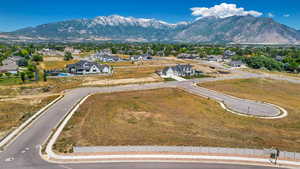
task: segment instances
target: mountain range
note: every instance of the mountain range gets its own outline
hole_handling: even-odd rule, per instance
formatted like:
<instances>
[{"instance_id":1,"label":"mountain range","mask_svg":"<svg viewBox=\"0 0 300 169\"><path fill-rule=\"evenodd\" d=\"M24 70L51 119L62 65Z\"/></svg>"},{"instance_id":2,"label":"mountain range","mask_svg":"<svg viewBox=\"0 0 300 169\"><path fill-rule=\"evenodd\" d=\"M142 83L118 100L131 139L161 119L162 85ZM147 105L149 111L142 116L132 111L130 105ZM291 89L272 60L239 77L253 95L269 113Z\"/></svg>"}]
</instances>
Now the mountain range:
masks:
<instances>
[{"instance_id":1,"label":"mountain range","mask_svg":"<svg viewBox=\"0 0 300 169\"><path fill-rule=\"evenodd\" d=\"M247 44L300 44L300 31L279 23L270 18L247 16L235 16L224 18L220 18L210 17L202 18L192 22L183 22L172 24L162 21L154 19L145 19L141 18L125 17L117 15L101 16L91 19L78 19L52 23L17 30L12 32L0 33L0 39L4 40L19 41L58 41L73 42L96 41L109 41L132 42L161 42L200 43L224 43Z\"/></svg>"}]
</instances>

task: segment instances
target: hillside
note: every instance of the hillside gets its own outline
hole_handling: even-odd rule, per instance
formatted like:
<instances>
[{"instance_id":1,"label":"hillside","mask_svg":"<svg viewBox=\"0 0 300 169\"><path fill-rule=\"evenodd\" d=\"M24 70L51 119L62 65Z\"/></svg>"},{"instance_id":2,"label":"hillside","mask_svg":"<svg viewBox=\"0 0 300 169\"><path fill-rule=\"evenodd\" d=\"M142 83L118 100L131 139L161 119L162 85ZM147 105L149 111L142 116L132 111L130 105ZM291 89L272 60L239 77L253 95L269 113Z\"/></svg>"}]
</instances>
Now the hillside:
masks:
<instances>
[{"instance_id":1,"label":"hillside","mask_svg":"<svg viewBox=\"0 0 300 169\"><path fill-rule=\"evenodd\" d=\"M69 41L73 42L92 41L111 41L134 42L172 42L205 43L252 43L283 44L300 44L300 32L294 29L276 22L270 18L247 16L235 16L224 18L203 18L190 23L186 22L172 24L158 20L118 16L117 14L110 16L100 16L93 19L79 19L46 24L22 29L12 32L0 34L0 38L9 40L34 41Z\"/></svg>"}]
</instances>

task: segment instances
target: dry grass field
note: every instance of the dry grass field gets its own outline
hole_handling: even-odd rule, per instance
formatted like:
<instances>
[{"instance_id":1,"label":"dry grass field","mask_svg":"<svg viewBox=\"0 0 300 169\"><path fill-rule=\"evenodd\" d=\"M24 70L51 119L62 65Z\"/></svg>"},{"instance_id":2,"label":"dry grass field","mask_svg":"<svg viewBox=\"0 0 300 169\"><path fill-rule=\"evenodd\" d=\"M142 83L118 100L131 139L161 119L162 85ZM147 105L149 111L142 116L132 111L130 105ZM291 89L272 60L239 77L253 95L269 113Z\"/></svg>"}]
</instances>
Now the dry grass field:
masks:
<instances>
[{"instance_id":1,"label":"dry grass field","mask_svg":"<svg viewBox=\"0 0 300 169\"><path fill-rule=\"evenodd\" d=\"M80 60L73 60L67 61L61 60L58 60L54 61L45 61L41 63L40 62L40 66L42 69L49 70L58 69L62 69L67 68L65 67L69 64L72 64L77 62Z\"/></svg>"},{"instance_id":2,"label":"dry grass field","mask_svg":"<svg viewBox=\"0 0 300 169\"><path fill-rule=\"evenodd\" d=\"M259 69L255 69L245 68L242 70L254 73L263 74L269 74L281 76L285 76L294 78L299 79L300 79L300 74L298 73L291 73L285 72L271 71Z\"/></svg>"},{"instance_id":3,"label":"dry grass field","mask_svg":"<svg viewBox=\"0 0 300 169\"><path fill-rule=\"evenodd\" d=\"M179 59L175 59L161 58L158 60L154 60L156 59L144 61L133 62L131 61L122 62L106 63L108 64L115 67L130 66L134 67L135 66L162 66L172 64L182 64L191 63L188 61L183 60Z\"/></svg>"},{"instance_id":4,"label":"dry grass field","mask_svg":"<svg viewBox=\"0 0 300 169\"><path fill-rule=\"evenodd\" d=\"M150 145L187 146L211 146L232 147L265 148L278 147L283 150L294 151L300 151L300 115L299 117L300 90L299 86L292 84L282 82L266 81L256 81L246 80L243 82L216 82L216 84L205 84L205 86L220 86L225 83L231 90L235 91L235 86L244 85L241 87L237 87L237 93L242 93L241 97L254 98L256 92L264 92L265 97L270 91L271 95L267 97L274 99L268 101L279 104L291 112L289 118L278 120L267 120L251 118L234 115L222 109L216 102L193 95L177 89L162 89L142 91L125 92L110 94L99 94L91 96L79 109L68 123L55 146L55 149L60 152L72 152L72 146L105 146L128 145ZM273 90L267 89L273 84ZM287 92L288 94L282 96L282 92ZM244 86L251 88L248 91ZM225 91L225 89L219 89Z\"/></svg>"},{"instance_id":5,"label":"dry grass field","mask_svg":"<svg viewBox=\"0 0 300 169\"><path fill-rule=\"evenodd\" d=\"M0 101L0 139L4 136L10 131L14 128L19 126L19 125L30 117L40 109L48 104L56 98L59 96L48 96L50 97L34 98L21 99L5 101Z\"/></svg>"}]
</instances>

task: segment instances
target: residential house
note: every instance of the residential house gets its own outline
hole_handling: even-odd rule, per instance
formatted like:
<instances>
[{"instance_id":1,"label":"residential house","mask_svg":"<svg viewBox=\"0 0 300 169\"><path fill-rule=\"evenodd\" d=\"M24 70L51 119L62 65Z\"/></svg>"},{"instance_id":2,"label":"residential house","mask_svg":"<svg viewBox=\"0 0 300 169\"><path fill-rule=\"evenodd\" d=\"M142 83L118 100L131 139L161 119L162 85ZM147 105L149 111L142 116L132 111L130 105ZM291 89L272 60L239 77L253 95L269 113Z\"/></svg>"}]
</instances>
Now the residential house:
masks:
<instances>
[{"instance_id":1,"label":"residential house","mask_svg":"<svg viewBox=\"0 0 300 169\"><path fill-rule=\"evenodd\" d=\"M284 60L284 57L283 56L279 56L279 55L275 57L275 61L276 60L280 62Z\"/></svg>"},{"instance_id":2,"label":"residential house","mask_svg":"<svg viewBox=\"0 0 300 169\"><path fill-rule=\"evenodd\" d=\"M232 67L233 67L237 68L245 66L245 65L242 61L238 60L236 61L232 61L228 64Z\"/></svg>"},{"instance_id":3,"label":"residential house","mask_svg":"<svg viewBox=\"0 0 300 169\"><path fill-rule=\"evenodd\" d=\"M189 64L178 64L178 65L170 67L168 67L164 68L161 72L158 73L163 77L169 77L178 76L182 77L189 76L193 76L200 72L193 69L193 66Z\"/></svg>"},{"instance_id":4,"label":"residential house","mask_svg":"<svg viewBox=\"0 0 300 169\"><path fill-rule=\"evenodd\" d=\"M184 59L198 59L201 57L197 54L192 54L182 53L178 55L177 58Z\"/></svg>"},{"instance_id":5,"label":"residential house","mask_svg":"<svg viewBox=\"0 0 300 169\"><path fill-rule=\"evenodd\" d=\"M17 74L19 70L19 65L18 67L17 63L19 59L20 61L21 57L15 56L14 57L10 57L4 60L3 60L2 64L4 65L0 66L0 72L2 73L6 73L6 72L14 74Z\"/></svg>"},{"instance_id":6,"label":"residential house","mask_svg":"<svg viewBox=\"0 0 300 169\"><path fill-rule=\"evenodd\" d=\"M103 56L102 56L98 58L101 62L118 62L123 61L120 57L116 56L107 55Z\"/></svg>"},{"instance_id":7,"label":"residential house","mask_svg":"<svg viewBox=\"0 0 300 169\"><path fill-rule=\"evenodd\" d=\"M79 55L81 52L81 50L77 49L72 48L74 47L66 47L64 50L65 54L67 52L69 52L73 55Z\"/></svg>"},{"instance_id":8,"label":"residential house","mask_svg":"<svg viewBox=\"0 0 300 169\"><path fill-rule=\"evenodd\" d=\"M139 61L152 60L152 56L148 55L149 54L146 54L142 55L138 55L130 56L129 60L134 61Z\"/></svg>"},{"instance_id":9,"label":"residential house","mask_svg":"<svg viewBox=\"0 0 300 169\"><path fill-rule=\"evenodd\" d=\"M226 52L225 50L223 55L224 59L228 59L231 58L231 57L236 55L236 52L230 50L226 50Z\"/></svg>"},{"instance_id":10,"label":"residential house","mask_svg":"<svg viewBox=\"0 0 300 169\"><path fill-rule=\"evenodd\" d=\"M98 52L95 54L90 56L91 59L94 60L98 60L102 62L118 62L123 61L123 59L117 56L113 55L110 51L106 50L101 50L103 51Z\"/></svg>"},{"instance_id":11,"label":"residential house","mask_svg":"<svg viewBox=\"0 0 300 169\"><path fill-rule=\"evenodd\" d=\"M101 64L95 63L97 62L93 62L82 60L74 64L71 64L67 65L67 69L69 73L74 74L79 74L83 75L88 74L112 74L113 72L112 67L108 65Z\"/></svg>"},{"instance_id":12,"label":"residential house","mask_svg":"<svg viewBox=\"0 0 300 169\"><path fill-rule=\"evenodd\" d=\"M212 61L216 62L220 62L224 61L223 56L221 55L208 55L207 57L208 61L211 61L214 62Z\"/></svg>"}]
</instances>

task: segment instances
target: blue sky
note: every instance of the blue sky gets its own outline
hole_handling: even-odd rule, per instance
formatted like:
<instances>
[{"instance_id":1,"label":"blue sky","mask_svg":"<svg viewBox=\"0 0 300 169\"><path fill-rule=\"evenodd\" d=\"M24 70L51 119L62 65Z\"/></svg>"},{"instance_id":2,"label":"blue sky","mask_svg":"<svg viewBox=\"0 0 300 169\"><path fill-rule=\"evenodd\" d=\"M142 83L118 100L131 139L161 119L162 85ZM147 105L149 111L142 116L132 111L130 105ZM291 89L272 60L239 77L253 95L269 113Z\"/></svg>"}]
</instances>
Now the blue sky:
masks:
<instances>
[{"instance_id":1,"label":"blue sky","mask_svg":"<svg viewBox=\"0 0 300 169\"><path fill-rule=\"evenodd\" d=\"M97 16L103 16L115 14L126 16L149 18L154 18L173 23L181 21L190 21L202 16L193 16L192 13L191 8L196 7L205 7L210 8L221 3L236 4L238 8L245 8L245 11L253 10L261 13L266 17L272 17L277 21L297 29L300 29L300 0L4 0L0 6L0 31L10 31L30 26L35 26L40 24L78 18L93 18Z\"/></svg>"}]
</instances>

